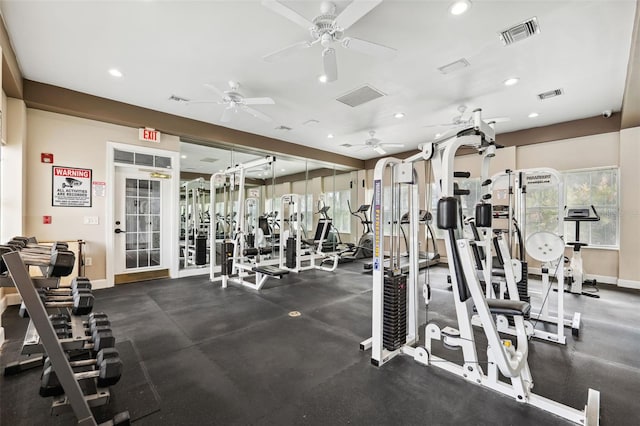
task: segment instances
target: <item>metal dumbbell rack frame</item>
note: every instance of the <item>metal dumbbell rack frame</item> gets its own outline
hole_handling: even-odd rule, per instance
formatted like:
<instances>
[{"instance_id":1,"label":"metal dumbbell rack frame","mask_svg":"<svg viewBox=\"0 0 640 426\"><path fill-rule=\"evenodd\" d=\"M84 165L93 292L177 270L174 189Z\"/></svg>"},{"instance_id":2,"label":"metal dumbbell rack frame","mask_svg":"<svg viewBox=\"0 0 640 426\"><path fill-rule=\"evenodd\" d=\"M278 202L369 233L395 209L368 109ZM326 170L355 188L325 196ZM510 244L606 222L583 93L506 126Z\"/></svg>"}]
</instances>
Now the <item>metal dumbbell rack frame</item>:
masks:
<instances>
[{"instance_id":1,"label":"metal dumbbell rack frame","mask_svg":"<svg viewBox=\"0 0 640 426\"><path fill-rule=\"evenodd\" d=\"M52 409L56 414L63 407L70 405L78 421L78 425L98 425L91 411L90 406L105 404L104 398L109 399L108 389L100 389L97 394L85 396L76 377L63 348L48 317L48 314L33 283L26 266L18 252L12 252L2 256L16 287L26 306L33 324L39 336L39 340L50 359L59 381L65 392L65 396L62 401L55 401ZM105 425L114 425L113 420L102 424ZM82 323L78 329L82 330Z\"/></svg>"}]
</instances>

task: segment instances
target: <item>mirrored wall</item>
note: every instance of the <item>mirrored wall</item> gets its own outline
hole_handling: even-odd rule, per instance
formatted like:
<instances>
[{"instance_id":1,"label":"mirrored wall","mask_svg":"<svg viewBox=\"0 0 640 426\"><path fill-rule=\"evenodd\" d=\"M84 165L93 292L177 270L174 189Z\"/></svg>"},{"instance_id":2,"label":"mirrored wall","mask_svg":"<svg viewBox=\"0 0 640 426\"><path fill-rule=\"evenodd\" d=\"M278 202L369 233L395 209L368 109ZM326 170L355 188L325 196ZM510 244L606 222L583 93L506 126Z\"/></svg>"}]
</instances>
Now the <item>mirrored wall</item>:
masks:
<instances>
[{"instance_id":1,"label":"mirrored wall","mask_svg":"<svg viewBox=\"0 0 640 426\"><path fill-rule=\"evenodd\" d=\"M349 169L343 166L276 154L274 162L244 169L244 192L239 195L237 183L230 185L228 180L220 180L211 187L212 175L223 174L231 167L250 164L273 154L234 146L214 146L186 140L181 142L181 182L179 235L180 239L180 269L185 275L206 273L211 260L211 242L232 238L233 231L239 220L245 221L245 229L261 229L259 245L271 245L275 249L281 235L289 229L302 229L302 238L313 238L320 219L330 218L333 224L333 241L347 243L356 243L363 233L364 227L357 215L350 214L363 204L367 204L364 185L364 172ZM287 204L289 194L294 194L298 204L293 212ZM239 202L243 202L244 217L239 217ZM289 226L300 220L301 226Z\"/></svg>"}]
</instances>

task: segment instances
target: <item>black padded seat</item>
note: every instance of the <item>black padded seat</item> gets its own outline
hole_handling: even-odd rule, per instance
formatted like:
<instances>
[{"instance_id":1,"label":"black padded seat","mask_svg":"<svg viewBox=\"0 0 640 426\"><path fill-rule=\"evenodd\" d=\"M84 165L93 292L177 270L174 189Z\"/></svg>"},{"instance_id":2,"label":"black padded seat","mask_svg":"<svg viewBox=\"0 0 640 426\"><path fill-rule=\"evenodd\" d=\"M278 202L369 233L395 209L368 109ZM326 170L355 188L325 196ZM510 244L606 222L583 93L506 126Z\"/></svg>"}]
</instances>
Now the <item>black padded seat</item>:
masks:
<instances>
[{"instance_id":1,"label":"black padded seat","mask_svg":"<svg viewBox=\"0 0 640 426\"><path fill-rule=\"evenodd\" d=\"M289 273L289 271L278 268L274 266L268 265L264 265L262 266L257 266L252 268L252 271L257 272L262 274L276 277L280 277Z\"/></svg>"},{"instance_id":2,"label":"black padded seat","mask_svg":"<svg viewBox=\"0 0 640 426\"><path fill-rule=\"evenodd\" d=\"M523 316L529 315L531 309L531 305L529 303L521 301L504 300L498 299L487 299L487 304L491 313L496 315L500 315ZM476 307L474 307L474 311L477 311Z\"/></svg>"}]
</instances>

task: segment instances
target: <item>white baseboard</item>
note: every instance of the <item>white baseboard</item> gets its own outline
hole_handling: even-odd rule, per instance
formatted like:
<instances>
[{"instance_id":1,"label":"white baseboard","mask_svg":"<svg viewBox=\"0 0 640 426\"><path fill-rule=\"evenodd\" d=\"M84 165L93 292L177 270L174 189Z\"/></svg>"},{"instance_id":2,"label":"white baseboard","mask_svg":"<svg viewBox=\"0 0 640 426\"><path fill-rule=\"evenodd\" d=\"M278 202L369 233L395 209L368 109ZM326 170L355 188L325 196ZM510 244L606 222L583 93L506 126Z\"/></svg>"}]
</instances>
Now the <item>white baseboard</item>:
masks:
<instances>
[{"instance_id":1,"label":"white baseboard","mask_svg":"<svg viewBox=\"0 0 640 426\"><path fill-rule=\"evenodd\" d=\"M92 289L94 290L107 288L115 286L113 284L109 285L108 281L105 279L101 279L97 280L93 279L91 281Z\"/></svg>"},{"instance_id":2,"label":"white baseboard","mask_svg":"<svg viewBox=\"0 0 640 426\"><path fill-rule=\"evenodd\" d=\"M626 280L622 279L618 279L617 284L620 287L635 289L640 289L640 281Z\"/></svg>"},{"instance_id":3,"label":"white baseboard","mask_svg":"<svg viewBox=\"0 0 640 426\"><path fill-rule=\"evenodd\" d=\"M5 310L7 306L17 305L21 304L22 300L19 294L17 293L13 293L11 294L7 294L0 303L3 307L0 311L4 312L4 308Z\"/></svg>"},{"instance_id":4,"label":"white baseboard","mask_svg":"<svg viewBox=\"0 0 640 426\"><path fill-rule=\"evenodd\" d=\"M617 277L606 276L591 274L586 274L584 277L585 280L595 279L599 283L617 285L619 285L619 281ZM541 268L535 267L529 267L528 270L529 274L541 275ZM552 272L554 271L549 271Z\"/></svg>"}]
</instances>

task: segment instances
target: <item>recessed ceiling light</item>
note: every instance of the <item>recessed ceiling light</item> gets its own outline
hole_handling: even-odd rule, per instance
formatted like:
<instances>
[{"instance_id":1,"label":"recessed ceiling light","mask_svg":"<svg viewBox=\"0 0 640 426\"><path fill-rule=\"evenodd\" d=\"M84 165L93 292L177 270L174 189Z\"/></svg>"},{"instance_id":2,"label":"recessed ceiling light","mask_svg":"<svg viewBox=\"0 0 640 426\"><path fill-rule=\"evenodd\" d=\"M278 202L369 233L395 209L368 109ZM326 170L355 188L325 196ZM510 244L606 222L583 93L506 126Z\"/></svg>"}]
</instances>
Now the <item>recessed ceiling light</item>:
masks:
<instances>
[{"instance_id":1,"label":"recessed ceiling light","mask_svg":"<svg viewBox=\"0 0 640 426\"><path fill-rule=\"evenodd\" d=\"M122 72L120 70L113 68L109 70L109 73L111 76L119 78L123 76Z\"/></svg>"},{"instance_id":2,"label":"recessed ceiling light","mask_svg":"<svg viewBox=\"0 0 640 426\"><path fill-rule=\"evenodd\" d=\"M402 112L398 112L394 114L394 118L399 119L405 117L405 114Z\"/></svg>"},{"instance_id":3,"label":"recessed ceiling light","mask_svg":"<svg viewBox=\"0 0 640 426\"><path fill-rule=\"evenodd\" d=\"M328 79L326 75L323 74L318 77L319 82L323 83L327 83Z\"/></svg>"},{"instance_id":4,"label":"recessed ceiling light","mask_svg":"<svg viewBox=\"0 0 640 426\"><path fill-rule=\"evenodd\" d=\"M539 114L537 112L533 112L529 114L528 117L531 118L535 118L539 116Z\"/></svg>"},{"instance_id":5,"label":"recessed ceiling light","mask_svg":"<svg viewBox=\"0 0 640 426\"><path fill-rule=\"evenodd\" d=\"M449 11L452 15L460 15L466 12L471 6L471 2L468 0L458 0L460 1L456 1L450 6Z\"/></svg>"},{"instance_id":6,"label":"recessed ceiling light","mask_svg":"<svg viewBox=\"0 0 640 426\"><path fill-rule=\"evenodd\" d=\"M183 159L186 159L188 157L185 155L181 155L182 160Z\"/></svg>"},{"instance_id":7,"label":"recessed ceiling light","mask_svg":"<svg viewBox=\"0 0 640 426\"><path fill-rule=\"evenodd\" d=\"M441 133L437 133L435 136L435 138L439 138L441 135Z\"/></svg>"},{"instance_id":8,"label":"recessed ceiling light","mask_svg":"<svg viewBox=\"0 0 640 426\"><path fill-rule=\"evenodd\" d=\"M329 133L327 136L327 138L331 139L335 137L334 136L332 133Z\"/></svg>"},{"instance_id":9,"label":"recessed ceiling light","mask_svg":"<svg viewBox=\"0 0 640 426\"><path fill-rule=\"evenodd\" d=\"M283 168L283 169L280 170L283 172L285 172L287 170Z\"/></svg>"},{"instance_id":10,"label":"recessed ceiling light","mask_svg":"<svg viewBox=\"0 0 640 426\"><path fill-rule=\"evenodd\" d=\"M518 83L519 82L519 78L515 77L511 77L513 78L509 78L503 82L505 86L512 86Z\"/></svg>"}]
</instances>

